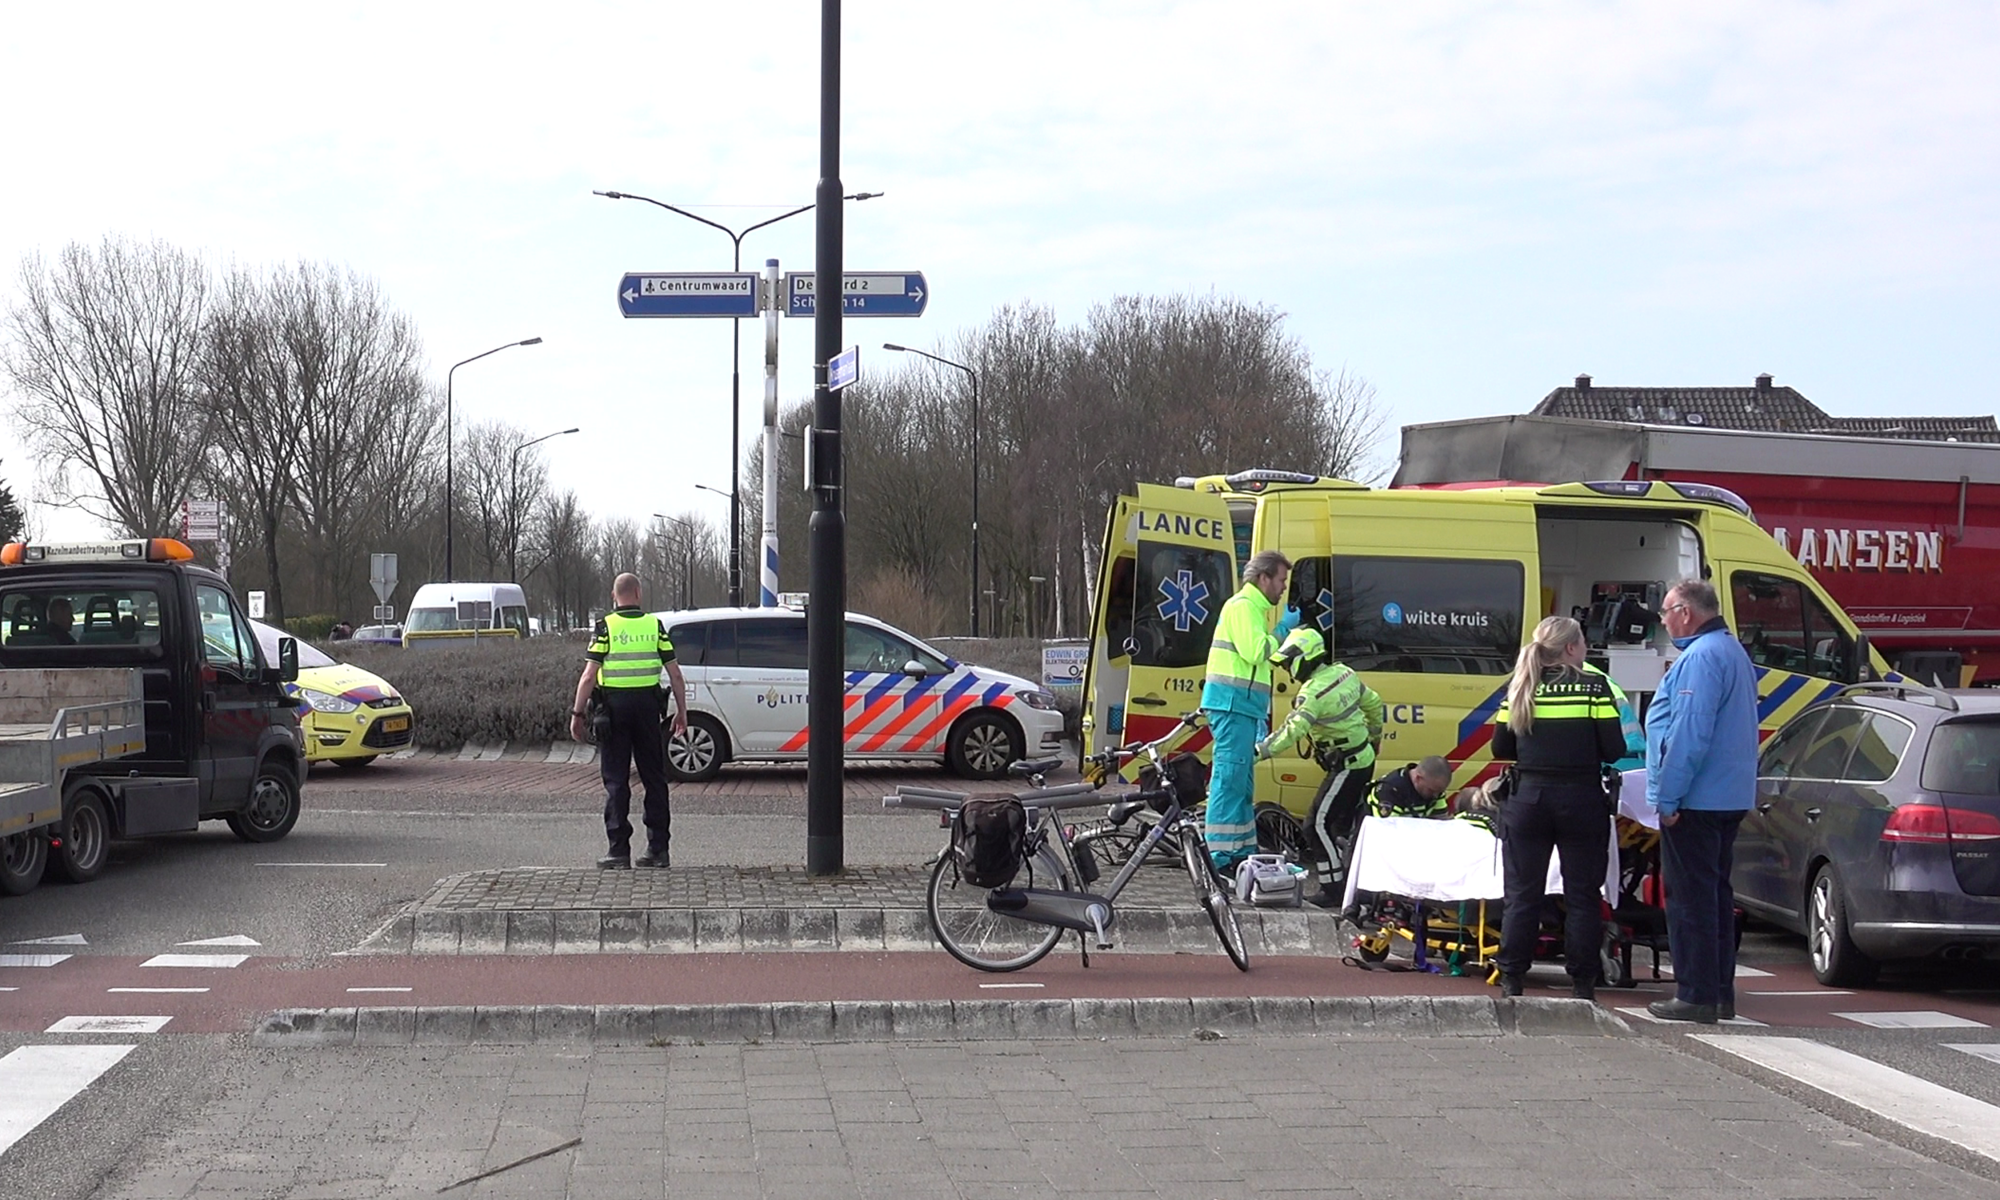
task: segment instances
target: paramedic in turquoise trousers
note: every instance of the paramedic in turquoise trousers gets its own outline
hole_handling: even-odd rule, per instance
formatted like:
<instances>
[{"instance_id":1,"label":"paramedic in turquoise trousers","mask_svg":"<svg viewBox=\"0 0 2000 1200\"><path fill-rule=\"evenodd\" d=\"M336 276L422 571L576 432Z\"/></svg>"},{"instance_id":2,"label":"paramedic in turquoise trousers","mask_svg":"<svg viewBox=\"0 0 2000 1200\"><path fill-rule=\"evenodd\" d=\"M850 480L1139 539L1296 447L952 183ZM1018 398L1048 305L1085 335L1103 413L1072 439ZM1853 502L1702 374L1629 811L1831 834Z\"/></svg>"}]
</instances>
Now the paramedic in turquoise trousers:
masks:
<instances>
[{"instance_id":1,"label":"paramedic in turquoise trousers","mask_svg":"<svg viewBox=\"0 0 2000 1200\"><path fill-rule=\"evenodd\" d=\"M1207 661L1202 703L1214 741L1211 778L1203 832L1214 867L1225 872L1257 849L1251 791L1255 745L1266 730L1271 703L1273 668L1270 661L1299 619L1295 609L1277 613L1289 583L1291 561L1283 554L1268 549L1253 556L1243 568L1244 586L1222 606Z\"/></svg>"}]
</instances>

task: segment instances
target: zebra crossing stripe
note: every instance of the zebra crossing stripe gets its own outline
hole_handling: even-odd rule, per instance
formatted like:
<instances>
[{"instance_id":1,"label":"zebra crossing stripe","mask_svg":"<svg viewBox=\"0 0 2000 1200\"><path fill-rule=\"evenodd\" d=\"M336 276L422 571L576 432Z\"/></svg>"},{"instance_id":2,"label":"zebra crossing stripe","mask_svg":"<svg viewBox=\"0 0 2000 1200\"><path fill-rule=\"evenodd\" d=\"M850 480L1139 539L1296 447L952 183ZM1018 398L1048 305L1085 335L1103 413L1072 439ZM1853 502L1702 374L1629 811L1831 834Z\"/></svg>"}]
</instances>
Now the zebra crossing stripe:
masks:
<instances>
[{"instance_id":1,"label":"zebra crossing stripe","mask_svg":"<svg viewBox=\"0 0 2000 1200\"><path fill-rule=\"evenodd\" d=\"M1695 1034L1697 1040L1924 1135L1945 1141L2000 1165L2000 1108L1864 1057L1808 1039L1757 1035Z\"/></svg>"},{"instance_id":2,"label":"zebra crossing stripe","mask_svg":"<svg viewBox=\"0 0 2000 1200\"><path fill-rule=\"evenodd\" d=\"M137 1047L131 1044L57 1045L20 1046L0 1060L0 1154L7 1150Z\"/></svg>"}]
</instances>

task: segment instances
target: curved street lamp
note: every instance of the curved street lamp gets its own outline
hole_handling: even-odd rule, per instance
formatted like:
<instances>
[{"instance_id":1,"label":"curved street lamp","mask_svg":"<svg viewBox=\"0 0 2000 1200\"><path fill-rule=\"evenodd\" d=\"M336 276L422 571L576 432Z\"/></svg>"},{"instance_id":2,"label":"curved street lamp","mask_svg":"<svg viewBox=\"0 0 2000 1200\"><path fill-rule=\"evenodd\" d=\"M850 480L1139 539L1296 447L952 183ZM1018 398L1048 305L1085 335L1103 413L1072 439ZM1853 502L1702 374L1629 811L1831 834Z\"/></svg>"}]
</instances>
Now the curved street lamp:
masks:
<instances>
[{"instance_id":1,"label":"curved street lamp","mask_svg":"<svg viewBox=\"0 0 2000 1200\"><path fill-rule=\"evenodd\" d=\"M914 354L964 372L970 381L972 394L971 469L972 476L971 499L971 637L978 637L980 624L979 587L979 429L980 425L978 381L977 372L970 366L922 350L885 342L882 347L888 351Z\"/></svg>"},{"instance_id":2,"label":"curved street lamp","mask_svg":"<svg viewBox=\"0 0 2000 1200\"><path fill-rule=\"evenodd\" d=\"M730 516L730 560L728 572L729 601L732 606L742 606L740 491L740 319L732 317L732 395L731 434L732 482ZM613 200L634 199L659 207L720 231L730 238L733 244L732 271L741 273L741 241L748 233L815 209L817 204L808 204L748 226L738 231L684 209L652 198L631 193L610 190L592 192ZM846 200L864 200L881 196L881 192L859 192L841 197Z\"/></svg>"},{"instance_id":3,"label":"curved street lamp","mask_svg":"<svg viewBox=\"0 0 2000 1200\"><path fill-rule=\"evenodd\" d=\"M679 525L686 529L688 539L684 562L683 597L681 607L685 609L692 609L692 590L694 543L697 528L692 521L655 512L652 517ZM664 540L665 531L660 531L653 536Z\"/></svg>"},{"instance_id":4,"label":"curved street lamp","mask_svg":"<svg viewBox=\"0 0 2000 1200\"><path fill-rule=\"evenodd\" d=\"M446 462L447 468L446 491L446 583L455 581L454 566L453 515L453 426L452 403L453 376L459 367L512 347L540 344L543 339L537 336L522 340L507 343L453 364L447 374L447 410L446 414L447 436Z\"/></svg>"},{"instance_id":5,"label":"curved street lamp","mask_svg":"<svg viewBox=\"0 0 2000 1200\"><path fill-rule=\"evenodd\" d=\"M513 447L510 469L509 502L509 552L510 582L518 583L517 562L518 529L519 523L518 510L518 459L523 450L552 438L580 432L579 428L574 427L541 436Z\"/></svg>"}]
</instances>

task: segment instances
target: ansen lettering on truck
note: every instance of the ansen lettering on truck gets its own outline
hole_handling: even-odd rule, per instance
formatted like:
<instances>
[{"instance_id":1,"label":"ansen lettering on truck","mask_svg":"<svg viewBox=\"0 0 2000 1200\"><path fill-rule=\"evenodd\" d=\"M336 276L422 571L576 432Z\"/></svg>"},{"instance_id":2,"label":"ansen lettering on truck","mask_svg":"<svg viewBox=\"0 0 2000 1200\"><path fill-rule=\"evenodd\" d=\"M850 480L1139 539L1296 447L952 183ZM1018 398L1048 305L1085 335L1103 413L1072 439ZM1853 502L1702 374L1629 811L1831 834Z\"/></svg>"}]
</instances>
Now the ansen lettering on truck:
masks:
<instances>
[{"instance_id":1,"label":"ansen lettering on truck","mask_svg":"<svg viewBox=\"0 0 2000 1200\"><path fill-rule=\"evenodd\" d=\"M1795 548L1789 528L1775 527L1769 531L1774 540L1802 565L1824 571L1861 571L1942 572L1943 532L1870 528L1806 528L1799 531Z\"/></svg>"},{"instance_id":2,"label":"ansen lettering on truck","mask_svg":"<svg viewBox=\"0 0 2000 1200\"><path fill-rule=\"evenodd\" d=\"M1185 536L1217 541L1225 540L1227 531L1224 523L1208 518L1200 518L1162 512L1150 513L1140 511L1139 516L1139 526L1142 531L1170 533L1179 536Z\"/></svg>"}]
</instances>

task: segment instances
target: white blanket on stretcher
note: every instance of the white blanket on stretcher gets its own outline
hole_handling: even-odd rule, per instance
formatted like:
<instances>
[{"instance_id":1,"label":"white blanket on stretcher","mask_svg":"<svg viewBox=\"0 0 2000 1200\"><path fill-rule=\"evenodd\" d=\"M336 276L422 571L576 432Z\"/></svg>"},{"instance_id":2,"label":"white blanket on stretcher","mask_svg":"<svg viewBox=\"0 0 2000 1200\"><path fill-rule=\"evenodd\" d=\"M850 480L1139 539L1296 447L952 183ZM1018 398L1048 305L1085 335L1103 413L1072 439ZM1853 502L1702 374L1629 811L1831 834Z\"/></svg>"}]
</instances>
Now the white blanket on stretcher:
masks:
<instances>
[{"instance_id":1,"label":"white blanket on stretcher","mask_svg":"<svg viewBox=\"0 0 2000 1200\"><path fill-rule=\"evenodd\" d=\"M1479 825L1466 820L1370 816L1363 819L1353 850L1345 902L1352 905L1357 891L1383 892L1417 899L1449 901L1504 898L1504 873L1499 839ZM1610 832L1608 867L1603 892L1615 904L1618 891L1616 829ZM1546 890L1551 894L1562 894L1559 851L1551 856Z\"/></svg>"}]
</instances>

